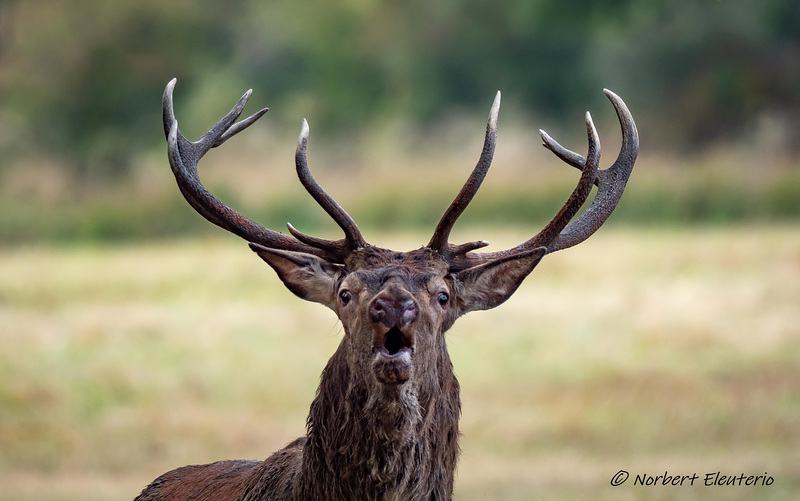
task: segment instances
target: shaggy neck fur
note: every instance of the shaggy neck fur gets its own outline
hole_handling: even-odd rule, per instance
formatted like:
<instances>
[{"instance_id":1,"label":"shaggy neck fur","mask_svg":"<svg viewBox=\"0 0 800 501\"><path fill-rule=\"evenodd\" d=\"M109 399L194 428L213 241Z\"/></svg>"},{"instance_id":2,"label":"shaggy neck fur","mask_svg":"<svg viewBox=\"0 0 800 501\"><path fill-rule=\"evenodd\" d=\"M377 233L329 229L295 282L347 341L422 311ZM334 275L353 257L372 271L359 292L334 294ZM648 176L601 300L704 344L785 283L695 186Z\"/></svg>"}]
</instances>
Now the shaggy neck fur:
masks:
<instances>
[{"instance_id":1,"label":"shaggy neck fur","mask_svg":"<svg viewBox=\"0 0 800 501\"><path fill-rule=\"evenodd\" d=\"M460 412L459 387L444 343L429 367L417 367L416 373L425 375L423 379L413 378L404 384L393 386L379 384L371 373L359 369L347 359L346 338L324 369L318 394L311 407L308 419L308 437L303 450L302 469L298 477L296 499L333 500L447 500L451 498L458 450L458 420Z\"/></svg>"}]
</instances>

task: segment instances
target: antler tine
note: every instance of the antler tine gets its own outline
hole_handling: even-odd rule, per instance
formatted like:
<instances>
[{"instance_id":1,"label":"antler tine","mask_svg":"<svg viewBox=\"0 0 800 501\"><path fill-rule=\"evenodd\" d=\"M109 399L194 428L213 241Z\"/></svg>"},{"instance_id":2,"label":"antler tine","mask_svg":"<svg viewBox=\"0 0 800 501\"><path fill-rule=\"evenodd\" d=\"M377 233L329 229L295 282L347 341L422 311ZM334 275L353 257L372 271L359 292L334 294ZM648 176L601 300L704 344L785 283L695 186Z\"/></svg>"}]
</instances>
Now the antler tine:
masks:
<instances>
[{"instance_id":1,"label":"antler tine","mask_svg":"<svg viewBox=\"0 0 800 501\"><path fill-rule=\"evenodd\" d=\"M623 140L623 144L617 159L611 167L601 171L595 184L599 186L600 178L610 177L609 171L626 170L620 165L629 165L627 174L629 175L637 156L638 148L638 133L632 117L627 107L620 97L608 89L604 89L604 92L614 106L621 124ZM540 130L544 146L566 163L582 171L586 161L583 156L565 148L551 138L545 131Z\"/></svg>"},{"instance_id":2,"label":"antler tine","mask_svg":"<svg viewBox=\"0 0 800 501\"><path fill-rule=\"evenodd\" d=\"M490 167L495 148L497 133L497 122L502 94L498 91L492 105L487 123L485 139L479 161L457 196L442 216L427 247L445 256L462 253L482 247L489 244L483 241L475 242L454 247L448 244L449 235L455 223L471 201L479 188Z\"/></svg>"},{"instance_id":3,"label":"antler tine","mask_svg":"<svg viewBox=\"0 0 800 501\"><path fill-rule=\"evenodd\" d=\"M263 227L232 209L210 194L201 183L197 170L198 161L213 147L219 146L227 140L251 125L267 112L266 108L235 124L248 101L251 91L246 92L229 113L224 117L208 132L195 142L188 141L180 132L174 112L173 93L177 80L173 79L166 86L162 100L164 127L168 145L168 157L179 188L188 203L201 215L214 224L247 240L272 248L305 252L342 263L340 255L324 248L317 248L303 242L292 236L283 234Z\"/></svg>"},{"instance_id":4,"label":"antler tine","mask_svg":"<svg viewBox=\"0 0 800 501\"><path fill-rule=\"evenodd\" d=\"M345 248L351 250L368 246L357 225L350 215L329 195L323 190L310 173L307 161L307 150L309 131L308 123L304 117L295 155L297 174L302 184L308 192L318 203L334 220L345 233L345 240L334 241L315 238L301 233L289 226L290 231L296 237L306 242L315 241L315 245L340 252Z\"/></svg>"},{"instance_id":5,"label":"antler tine","mask_svg":"<svg viewBox=\"0 0 800 501\"><path fill-rule=\"evenodd\" d=\"M584 213L568 225L548 247L548 253L564 249L578 244L584 241L602 226L614 210L620 200L637 158L639 142L637 129L631 113L621 98L610 90L604 88L604 92L614 107L620 122L622 137L622 144L617 158L610 168L598 171L597 180L598 192L590 205ZM558 156L563 159L562 150L576 156L553 141L551 145L545 145Z\"/></svg>"},{"instance_id":6,"label":"antler tine","mask_svg":"<svg viewBox=\"0 0 800 501\"><path fill-rule=\"evenodd\" d=\"M543 142L543 146L553 152L556 156L569 165L583 171L586 162L586 158L579 154L563 147L546 132L539 128L539 132ZM595 186L599 184L599 177L594 182Z\"/></svg>"},{"instance_id":7,"label":"antler tine","mask_svg":"<svg viewBox=\"0 0 800 501\"><path fill-rule=\"evenodd\" d=\"M221 135L216 139L212 145L212 147L217 147L219 146L232 137L245 129L251 125L265 114L270 108L264 108L247 118L232 125ZM251 89L247 94L248 98L252 91Z\"/></svg>"},{"instance_id":8,"label":"antler tine","mask_svg":"<svg viewBox=\"0 0 800 501\"><path fill-rule=\"evenodd\" d=\"M581 170L582 174L577 186L567 201L554 218L534 237L512 249L494 252L474 253L453 256L450 260L450 265L453 270L463 269L491 261L517 255L542 246L550 253L573 246L587 239L605 222L618 204L633 168L638 152L638 134L632 115L621 98L609 90L603 89L606 95L612 103L620 121L622 133L622 145L618 157L610 168L599 171L600 144L589 112L586 117L589 146L586 158L561 146L544 131L540 131L544 145L566 163ZM593 183L598 186L598 191L590 205L585 212L570 222L589 197Z\"/></svg>"},{"instance_id":9,"label":"antler tine","mask_svg":"<svg viewBox=\"0 0 800 501\"><path fill-rule=\"evenodd\" d=\"M588 151L582 173L577 185L568 199L553 219L534 237L524 244L528 248L535 248L541 246L549 246L551 242L555 241L584 204L590 195L594 183L597 178L601 149L598 135L589 112L586 112L586 119L587 134L589 143ZM545 133L541 131L544 140Z\"/></svg>"}]
</instances>

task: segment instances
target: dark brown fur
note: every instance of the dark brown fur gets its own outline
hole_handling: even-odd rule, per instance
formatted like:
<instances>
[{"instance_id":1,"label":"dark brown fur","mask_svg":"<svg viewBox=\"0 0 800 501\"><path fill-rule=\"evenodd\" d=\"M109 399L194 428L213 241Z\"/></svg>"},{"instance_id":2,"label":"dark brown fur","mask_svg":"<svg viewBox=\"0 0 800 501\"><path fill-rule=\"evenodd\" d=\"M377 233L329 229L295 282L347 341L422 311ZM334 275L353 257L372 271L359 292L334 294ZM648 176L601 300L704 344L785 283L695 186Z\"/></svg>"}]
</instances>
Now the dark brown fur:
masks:
<instances>
[{"instance_id":1,"label":"dark brown fur","mask_svg":"<svg viewBox=\"0 0 800 501\"><path fill-rule=\"evenodd\" d=\"M582 172L578 185L560 211L538 235L509 250L496 252L473 252L489 244L483 240L453 246L448 240L453 225L472 199L490 166L496 137L500 92L496 97L489 116L481 158L461 191L443 215L427 247L404 253L374 247L364 240L355 222L312 178L306 161L309 127L304 120L295 157L298 177L305 188L346 233L342 240L331 241L304 235L289 225L291 237L260 226L224 205L204 188L197 175L197 163L206 152L250 126L268 110L264 109L237 123L249 96L247 92L232 110L198 141L192 143L179 133L172 102L175 79L168 84L163 97L163 113L170 163L183 196L198 212L213 223L250 241L251 248L275 270L284 284L299 297L326 305L338 315L346 334L322 373L319 389L308 416L307 434L263 461L228 461L180 468L162 475L143 491L137 501L176 500L252 501L265 500L374 501L443 500L451 499L458 451L459 388L446 347L445 333L459 316L471 311L494 308L509 298L546 253L576 245L600 228L620 199L638 151L638 134L629 112L619 96L607 91L623 126L623 145L613 167L599 172L599 143L591 118L587 115L588 152L586 158L563 148L542 132L544 145ZM598 194L586 211L572 221L596 184Z\"/></svg>"},{"instance_id":2,"label":"dark brown fur","mask_svg":"<svg viewBox=\"0 0 800 501\"><path fill-rule=\"evenodd\" d=\"M451 498L458 451L459 388L446 347L445 332L460 313L462 298L451 296L451 306L443 307L437 302L439 292L456 295L458 277L450 275L445 261L425 249L402 254L372 247L356 254L348 265L357 269L349 274L345 268L330 268L323 283L315 283L313 278L292 276L324 265L312 257L302 256L312 263L299 267L283 258L289 253L256 249L300 297L320 297L328 287L334 298L345 287L353 295L350 305L330 304L341 318L345 329L344 338L322 373L318 394L312 404L307 422L307 434L262 462L231 461L179 468L160 477L143 491L136 501L165 500L396 500L446 500ZM388 328L368 319L367 307L376 296L411 294L420 312L404 330L414 343L409 380L395 384L383 384L375 374L387 370L380 364L393 362L374 355L375 332L384 332ZM502 273L504 281L516 274Z\"/></svg>"}]
</instances>

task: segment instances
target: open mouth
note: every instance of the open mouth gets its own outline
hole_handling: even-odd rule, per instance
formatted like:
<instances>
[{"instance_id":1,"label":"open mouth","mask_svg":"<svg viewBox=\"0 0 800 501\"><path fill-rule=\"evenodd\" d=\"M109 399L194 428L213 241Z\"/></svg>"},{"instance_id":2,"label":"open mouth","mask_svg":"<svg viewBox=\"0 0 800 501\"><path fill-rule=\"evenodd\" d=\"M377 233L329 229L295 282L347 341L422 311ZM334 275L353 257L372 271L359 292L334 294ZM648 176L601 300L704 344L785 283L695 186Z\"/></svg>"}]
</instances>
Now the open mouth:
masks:
<instances>
[{"instance_id":1,"label":"open mouth","mask_svg":"<svg viewBox=\"0 0 800 501\"><path fill-rule=\"evenodd\" d=\"M377 343L374 351L380 353L386 357L393 358L398 356L405 352L413 353L413 343L411 339L402 332L399 328L395 326L389 329L383 337L381 342Z\"/></svg>"},{"instance_id":2,"label":"open mouth","mask_svg":"<svg viewBox=\"0 0 800 501\"><path fill-rule=\"evenodd\" d=\"M372 364L375 375L379 382L392 386L401 385L410 379L413 369L412 356L414 351L413 338L403 333L401 329L395 326L389 329L381 336L376 336Z\"/></svg>"}]
</instances>

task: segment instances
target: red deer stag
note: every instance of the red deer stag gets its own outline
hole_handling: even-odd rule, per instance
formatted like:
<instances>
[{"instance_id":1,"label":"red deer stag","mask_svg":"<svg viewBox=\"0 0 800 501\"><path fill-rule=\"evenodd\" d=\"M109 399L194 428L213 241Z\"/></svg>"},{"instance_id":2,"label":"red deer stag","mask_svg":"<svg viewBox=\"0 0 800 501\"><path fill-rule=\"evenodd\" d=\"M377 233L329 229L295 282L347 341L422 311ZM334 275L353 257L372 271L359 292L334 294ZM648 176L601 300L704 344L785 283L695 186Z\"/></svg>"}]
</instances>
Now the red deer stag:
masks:
<instances>
[{"instance_id":1,"label":"red deer stag","mask_svg":"<svg viewBox=\"0 0 800 501\"><path fill-rule=\"evenodd\" d=\"M622 148L612 167L599 171L600 143L589 114L585 115L589 146L586 158L566 149L541 131L544 145L569 165L582 171L577 186L555 217L536 235L512 249L493 252L474 252L489 244L485 240L452 245L448 240L451 229L478 189L487 172L494 153L500 92L496 97L489 116L483 149L476 167L439 222L427 246L407 252L397 252L367 244L352 217L319 186L308 170L306 153L309 129L304 119L295 157L300 183L345 232L341 240L328 240L309 236L288 225L289 235L262 227L223 204L203 187L198 177L197 163L205 153L251 125L268 110L264 109L236 123L250 95L249 90L223 119L195 143L182 137L173 110L174 79L167 85L163 98L163 116L170 163L180 189L189 204L207 220L247 240L252 250L272 267L289 290L301 298L323 304L333 310L344 325L344 337L322 373L319 388L307 418L307 434L262 461L228 461L182 467L164 474L147 487L136 500L451 500L458 453L459 388L446 347L445 334L459 316L471 311L491 309L507 300L545 255L577 244L588 238L605 222L619 201L638 153L638 134L632 117L623 101L611 91L604 91L616 110L622 128ZM598 192L586 211L572 221L589 196L595 184Z\"/></svg>"}]
</instances>

